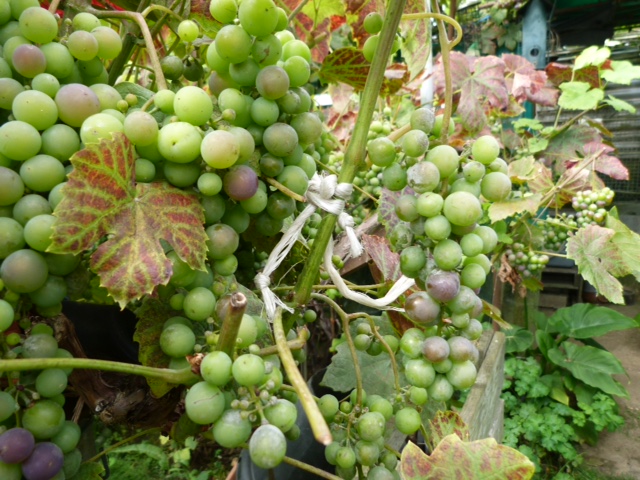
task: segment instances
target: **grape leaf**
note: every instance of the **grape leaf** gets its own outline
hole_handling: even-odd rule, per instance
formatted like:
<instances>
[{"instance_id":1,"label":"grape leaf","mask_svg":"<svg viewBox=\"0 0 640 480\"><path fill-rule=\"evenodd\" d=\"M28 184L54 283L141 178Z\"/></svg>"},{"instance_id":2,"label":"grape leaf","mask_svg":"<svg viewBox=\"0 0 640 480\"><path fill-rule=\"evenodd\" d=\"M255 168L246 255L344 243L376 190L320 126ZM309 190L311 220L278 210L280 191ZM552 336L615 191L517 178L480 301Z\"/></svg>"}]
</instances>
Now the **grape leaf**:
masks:
<instances>
[{"instance_id":1,"label":"grape leaf","mask_svg":"<svg viewBox=\"0 0 640 480\"><path fill-rule=\"evenodd\" d=\"M636 108L629 103L623 100L617 98L611 95L608 95L604 102L605 103L613 108L617 111L624 111L632 114L636 114Z\"/></svg>"},{"instance_id":2,"label":"grape leaf","mask_svg":"<svg viewBox=\"0 0 640 480\"><path fill-rule=\"evenodd\" d=\"M593 161L593 168L598 172L603 173L617 180L629 180L629 170L620 159L609 154L616 149L599 141L593 141L584 145L581 152L584 156L583 163Z\"/></svg>"},{"instance_id":3,"label":"grape leaf","mask_svg":"<svg viewBox=\"0 0 640 480\"><path fill-rule=\"evenodd\" d=\"M511 54L503 54L501 57L505 64L505 78L508 91L520 102L527 100L531 100L531 96L539 92L545 87L547 80L546 74L541 71L537 71L532 63L522 56Z\"/></svg>"},{"instance_id":4,"label":"grape leaf","mask_svg":"<svg viewBox=\"0 0 640 480\"><path fill-rule=\"evenodd\" d=\"M384 226L387 233L390 233L400 221L395 212L395 206L398 200L402 195L415 193L409 186L400 191L392 191L383 187L378 203L378 216L380 223Z\"/></svg>"},{"instance_id":5,"label":"grape leaf","mask_svg":"<svg viewBox=\"0 0 640 480\"><path fill-rule=\"evenodd\" d=\"M351 27L353 40L355 41L357 46L361 48L370 34L366 32L363 25L364 19L369 13L378 12L384 15L385 4L380 0L347 0L345 3L346 14L349 25Z\"/></svg>"},{"instance_id":6,"label":"grape leaf","mask_svg":"<svg viewBox=\"0 0 640 480\"><path fill-rule=\"evenodd\" d=\"M560 345L564 352L558 348L551 348L547 353L549 360L557 365L570 371L576 378L593 387L600 389L608 394L628 398L628 392L612 375L626 373L619 360L611 352L598 348L585 345L578 345L569 341L565 341Z\"/></svg>"},{"instance_id":7,"label":"grape leaf","mask_svg":"<svg viewBox=\"0 0 640 480\"><path fill-rule=\"evenodd\" d=\"M604 97L604 91L599 88L593 88L586 82L571 81L563 83L559 87L562 92L558 100L558 105L563 108L569 110L591 110L596 108L598 104Z\"/></svg>"},{"instance_id":8,"label":"grape leaf","mask_svg":"<svg viewBox=\"0 0 640 480\"><path fill-rule=\"evenodd\" d=\"M549 144L544 153L544 157L550 164L552 163L556 172L561 173L565 168L564 162L568 161L575 161L576 158L582 157L583 146L592 141L601 141L601 137L598 131L594 128L587 125L575 125L570 128L563 131L550 139Z\"/></svg>"},{"instance_id":9,"label":"grape leaf","mask_svg":"<svg viewBox=\"0 0 640 480\"><path fill-rule=\"evenodd\" d=\"M567 239L567 257L575 261L580 274L591 284L596 288L597 292L603 295L613 303L623 304L623 287L615 277L624 275L625 271L620 249L612 240L616 232L610 228L606 228L595 225L590 225L578 230L576 234Z\"/></svg>"},{"instance_id":10,"label":"grape leaf","mask_svg":"<svg viewBox=\"0 0 640 480\"><path fill-rule=\"evenodd\" d=\"M343 0L323 0L319 2L313 1L307 2L301 11L303 13L313 20L313 28L315 28L323 22L328 19L330 20L332 16L345 16L345 6Z\"/></svg>"},{"instance_id":11,"label":"grape leaf","mask_svg":"<svg viewBox=\"0 0 640 480\"><path fill-rule=\"evenodd\" d=\"M545 72L549 80L553 85L558 86L563 83L572 81L573 80L587 83L594 88L600 88L601 84L599 70L596 66L590 66L574 71L571 66L559 63L551 62L545 68Z\"/></svg>"},{"instance_id":12,"label":"grape leaf","mask_svg":"<svg viewBox=\"0 0 640 480\"><path fill-rule=\"evenodd\" d=\"M588 66L600 66L610 57L611 53L610 49L606 47L590 46L582 51L575 59L573 70L579 70Z\"/></svg>"},{"instance_id":13,"label":"grape leaf","mask_svg":"<svg viewBox=\"0 0 640 480\"><path fill-rule=\"evenodd\" d=\"M391 250L388 240L384 237L363 234L361 238L361 242L365 251L378 268L382 276L382 281L389 281L393 282L399 278L402 274L400 270L400 258L399 254Z\"/></svg>"},{"instance_id":14,"label":"grape leaf","mask_svg":"<svg viewBox=\"0 0 640 480\"><path fill-rule=\"evenodd\" d=\"M363 373L363 387L368 395L376 394L386 397L394 392L394 377L390 357L386 355L371 356L365 352L357 351L360 368ZM356 380L353 360L347 343L343 342L337 347L337 351L326 371L321 384L339 392L349 392L356 387Z\"/></svg>"},{"instance_id":15,"label":"grape leaf","mask_svg":"<svg viewBox=\"0 0 640 480\"><path fill-rule=\"evenodd\" d=\"M625 268L626 274L632 274L640 282L640 235L631 230L611 213L606 217L606 227L615 231L612 240L618 251Z\"/></svg>"},{"instance_id":16,"label":"grape leaf","mask_svg":"<svg viewBox=\"0 0 640 480\"><path fill-rule=\"evenodd\" d=\"M411 441L407 443L402 452L400 464L400 470L403 480L442 480L449 479L486 480L499 478L506 480L522 480L531 479L535 472L535 466L525 455L510 447L498 444L494 438L488 438L471 442L463 442L455 433L445 437L429 457L420 448Z\"/></svg>"},{"instance_id":17,"label":"grape leaf","mask_svg":"<svg viewBox=\"0 0 640 480\"><path fill-rule=\"evenodd\" d=\"M504 76L505 64L500 58L493 56L477 57L471 65L471 70L465 69L465 65L469 66L471 62L452 62L452 76L454 80L454 90L460 89L461 91L457 112L462 117L462 122L467 129L474 131L481 130L487 123L487 118L484 110L485 106L490 109L503 110L509 106L509 98ZM451 57L457 56L462 55L452 51ZM454 68L459 68L459 72L453 73Z\"/></svg>"},{"instance_id":18,"label":"grape leaf","mask_svg":"<svg viewBox=\"0 0 640 480\"><path fill-rule=\"evenodd\" d=\"M165 321L177 313L169 307L167 302L162 302L158 298L146 297L135 311L136 316L138 320L133 338L139 345L138 359L142 365L162 368L166 368L169 362L169 357L161 350L159 342L163 327ZM159 397L164 395L175 386L158 379L146 378L148 384L154 396Z\"/></svg>"},{"instance_id":19,"label":"grape leaf","mask_svg":"<svg viewBox=\"0 0 640 480\"><path fill-rule=\"evenodd\" d=\"M98 274L102 284L122 308L129 302L151 292L155 286L168 283L172 273L171 263L165 255L160 239L167 241L174 249L180 258L195 269L203 269L207 249L203 210L196 196L164 183L135 184L135 150L123 133L115 133L111 139L88 145L70 159L74 168L64 189L64 197L55 210L56 220L53 228L51 252L76 254L95 248L90 263L92 270Z\"/></svg>"},{"instance_id":20,"label":"grape leaf","mask_svg":"<svg viewBox=\"0 0 640 480\"><path fill-rule=\"evenodd\" d=\"M576 164L562 173L557 183L558 187L555 199L555 206L560 209L559 205L565 205L570 203L577 192L587 190L599 190L604 188L604 183L592 169L585 168L580 164Z\"/></svg>"},{"instance_id":21,"label":"grape leaf","mask_svg":"<svg viewBox=\"0 0 640 480\"><path fill-rule=\"evenodd\" d=\"M520 352L524 352L532 346L534 338L532 332L521 327L515 326L504 330L506 346L504 351L507 353Z\"/></svg>"},{"instance_id":22,"label":"grape leaf","mask_svg":"<svg viewBox=\"0 0 640 480\"><path fill-rule=\"evenodd\" d=\"M352 47L336 49L325 58L318 73L319 77L323 82L328 83L342 82L353 87L357 90L363 90L370 68L370 64L365 58L361 51Z\"/></svg>"},{"instance_id":23,"label":"grape leaf","mask_svg":"<svg viewBox=\"0 0 640 480\"><path fill-rule=\"evenodd\" d=\"M410 80L415 78L424 71L428 59L432 52L431 31L431 23L430 19L423 19L419 20L405 20L401 22L399 27L401 35L403 39L402 48L402 55L404 60L408 67ZM405 14L416 13L423 13L425 9L425 4L423 0L407 0L404 12Z\"/></svg>"},{"instance_id":24,"label":"grape leaf","mask_svg":"<svg viewBox=\"0 0 640 480\"><path fill-rule=\"evenodd\" d=\"M546 195L555 187L555 183L553 179L553 174L551 170L540 162L537 162L533 164L531 173L527 176L528 185L531 191L542 195Z\"/></svg>"},{"instance_id":25,"label":"grape leaf","mask_svg":"<svg viewBox=\"0 0 640 480\"><path fill-rule=\"evenodd\" d=\"M540 206L542 195L538 194L534 194L529 196L525 197L508 200L500 202L495 202L491 204L488 211L489 217L492 223L511 217L518 213L527 212L533 213L535 214Z\"/></svg>"},{"instance_id":26,"label":"grape leaf","mask_svg":"<svg viewBox=\"0 0 640 480\"><path fill-rule=\"evenodd\" d=\"M549 319L545 330L549 333L559 333L572 338L582 339L602 336L610 332L633 328L637 328L636 322L631 318L610 308L584 303L580 303L557 310Z\"/></svg>"},{"instance_id":27,"label":"grape leaf","mask_svg":"<svg viewBox=\"0 0 640 480\"><path fill-rule=\"evenodd\" d=\"M440 410L435 415L429 422L429 431L430 435L428 440L432 450L447 436L451 434L454 434L464 441L469 441L469 431L468 427L458 413L448 410L444 411Z\"/></svg>"},{"instance_id":28,"label":"grape leaf","mask_svg":"<svg viewBox=\"0 0 640 480\"><path fill-rule=\"evenodd\" d=\"M640 66L634 65L630 62L625 60L623 61L611 61L609 65L611 69L604 69L601 74L602 78L610 82L628 85L630 85L633 80L640 78Z\"/></svg>"}]
</instances>

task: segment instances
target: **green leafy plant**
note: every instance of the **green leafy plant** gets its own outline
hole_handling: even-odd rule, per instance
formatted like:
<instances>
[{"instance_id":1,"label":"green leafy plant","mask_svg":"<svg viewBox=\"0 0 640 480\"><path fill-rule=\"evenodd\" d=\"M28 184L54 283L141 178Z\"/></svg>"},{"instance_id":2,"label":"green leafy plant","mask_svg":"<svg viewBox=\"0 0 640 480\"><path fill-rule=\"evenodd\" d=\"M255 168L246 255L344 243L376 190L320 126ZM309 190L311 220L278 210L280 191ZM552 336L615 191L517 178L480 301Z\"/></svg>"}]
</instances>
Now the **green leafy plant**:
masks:
<instances>
[{"instance_id":1,"label":"green leafy plant","mask_svg":"<svg viewBox=\"0 0 640 480\"><path fill-rule=\"evenodd\" d=\"M536 335L522 328L507 329L507 358L505 364L506 379L502 396L505 403L505 444L519 449L535 462L540 475L548 476L579 465L582 459L576 447L582 442L595 443L603 430L613 431L623 424L614 396L627 397L627 391L612 375L625 373L618 359L593 339L603 334L638 327L634 320L611 309L587 304L578 304L559 310L549 318L539 312L536 318Z\"/></svg>"}]
</instances>

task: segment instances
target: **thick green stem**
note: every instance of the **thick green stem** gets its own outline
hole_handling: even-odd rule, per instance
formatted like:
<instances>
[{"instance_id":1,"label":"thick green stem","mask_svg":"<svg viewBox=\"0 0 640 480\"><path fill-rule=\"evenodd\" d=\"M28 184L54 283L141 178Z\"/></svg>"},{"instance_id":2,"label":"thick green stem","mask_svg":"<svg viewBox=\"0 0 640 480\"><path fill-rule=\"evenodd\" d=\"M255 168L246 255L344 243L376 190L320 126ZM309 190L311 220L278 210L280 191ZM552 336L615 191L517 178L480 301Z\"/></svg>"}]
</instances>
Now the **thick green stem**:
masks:
<instances>
[{"instance_id":1,"label":"thick green stem","mask_svg":"<svg viewBox=\"0 0 640 480\"><path fill-rule=\"evenodd\" d=\"M317 405L305 381L297 367L292 354L288 347L282 319L282 309L278 308L273 323L273 329L279 356L290 383L295 389L311 426L315 439L323 445L329 445L332 441L332 436L328 426Z\"/></svg>"},{"instance_id":2,"label":"thick green stem","mask_svg":"<svg viewBox=\"0 0 640 480\"><path fill-rule=\"evenodd\" d=\"M384 74L401 17L407 0L390 0L380 37L377 53L374 57L361 98L359 112L352 136L346 151L343 164L338 179L339 183L352 183L359 168L364 164L368 132L384 78ZM331 238L337 219L336 215L327 215L321 222L308 259L297 283L297 288L294 302L300 305L305 305L309 301L313 285L317 277L324 253Z\"/></svg>"},{"instance_id":3,"label":"thick green stem","mask_svg":"<svg viewBox=\"0 0 640 480\"><path fill-rule=\"evenodd\" d=\"M222 322L222 324L217 346L217 350L224 352L232 358L235 350L237 337L241 322L247 306L247 299L245 295L240 292L236 292L228 297L223 297L220 301L221 303L217 309L217 313Z\"/></svg>"},{"instance_id":4,"label":"thick green stem","mask_svg":"<svg viewBox=\"0 0 640 480\"><path fill-rule=\"evenodd\" d=\"M188 384L199 377L192 373L190 367L178 370L159 368L120 362L83 358L35 358L31 359L0 360L0 372L5 372L39 370L48 369L48 368L98 370L137 375L160 380L173 384Z\"/></svg>"}]
</instances>

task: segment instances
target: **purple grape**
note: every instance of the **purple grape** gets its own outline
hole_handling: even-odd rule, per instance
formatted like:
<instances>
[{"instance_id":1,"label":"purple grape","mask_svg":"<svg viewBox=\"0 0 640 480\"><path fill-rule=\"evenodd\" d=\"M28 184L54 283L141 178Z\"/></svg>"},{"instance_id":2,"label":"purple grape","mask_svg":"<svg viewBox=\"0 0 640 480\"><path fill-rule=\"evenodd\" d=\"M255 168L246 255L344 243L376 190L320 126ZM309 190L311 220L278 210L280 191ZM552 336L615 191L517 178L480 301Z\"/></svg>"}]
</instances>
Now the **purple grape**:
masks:
<instances>
[{"instance_id":1,"label":"purple grape","mask_svg":"<svg viewBox=\"0 0 640 480\"><path fill-rule=\"evenodd\" d=\"M440 305L424 291L412 293L406 300L404 306L407 316L414 322L422 324L433 324L439 319L440 311Z\"/></svg>"},{"instance_id":2,"label":"purple grape","mask_svg":"<svg viewBox=\"0 0 640 480\"><path fill-rule=\"evenodd\" d=\"M453 271L440 271L430 275L427 280L426 289L427 293L435 300L445 303L451 300L458 294L460 287L460 278L458 273Z\"/></svg>"},{"instance_id":3,"label":"purple grape","mask_svg":"<svg viewBox=\"0 0 640 480\"><path fill-rule=\"evenodd\" d=\"M35 439L31 432L22 428L13 428L0 435L0 461L11 464L21 462L31 455L35 445Z\"/></svg>"},{"instance_id":4,"label":"purple grape","mask_svg":"<svg viewBox=\"0 0 640 480\"><path fill-rule=\"evenodd\" d=\"M422 352L426 359L433 363L438 363L443 361L449 357L450 351L450 346L446 339L438 336L426 338L422 346Z\"/></svg>"},{"instance_id":5,"label":"purple grape","mask_svg":"<svg viewBox=\"0 0 640 480\"><path fill-rule=\"evenodd\" d=\"M50 442L43 442L36 445L31 455L26 459L22 465L22 473L26 480L49 480L59 472L62 468L64 460L64 455L61 449L56 445Z\"/></svg>"},{"instance_id":6,"label":"purple grape","mask_svg":"<svg viewBox=\"0 0 640 480\"><path fill-rule=\"evenodd\" d=\"M256 192L258 188L258 177L256 173L251 167L244 165L239 165L241 166L234 167L226 173L223 179L223 187L226 194L234 200L238 201L245 200L253 196Z\"/></svg>"}]
</instances>

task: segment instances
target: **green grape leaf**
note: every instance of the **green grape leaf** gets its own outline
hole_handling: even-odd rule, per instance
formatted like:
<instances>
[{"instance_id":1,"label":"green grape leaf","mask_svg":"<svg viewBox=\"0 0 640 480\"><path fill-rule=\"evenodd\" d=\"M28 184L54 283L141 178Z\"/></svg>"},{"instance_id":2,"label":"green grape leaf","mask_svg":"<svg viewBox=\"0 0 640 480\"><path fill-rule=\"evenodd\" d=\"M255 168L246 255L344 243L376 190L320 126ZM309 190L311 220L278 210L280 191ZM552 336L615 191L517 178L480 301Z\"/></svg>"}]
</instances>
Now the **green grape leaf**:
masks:
<instances>
[{"instance_id":1,"label":"green grape leaf","mask_svg":"<svg viewBox=\"0 0 640 480\"><path fill-rule=\"evenodd\" d=\"M511 217L519 213L526 212L535 213L540 206L540 202L543 197L537 193L525 197L499 202L492 203L488 209L489 217L492 223Z\"/></svg>"},{"instance_id":2,"label":"green grape leaf","mask_svg":"<svg viewBox=\"0 0 640 480\"><path fill-rule=\"evenodd\" d=\"M357 355L360 368L363 373L363 387L368 395L375 394L386 397L394 392L394 377L390 357L384 354L374 356L358 351ZM356 380L353 360L347 342L344 342L337 346L337 352L333 357L320 384L339 392L348 392L356 388Z\"/></svg>"},{"instance_id":3,"label":"green grape leaf","mask_svg":"<svg viewBox=\"0 0 640 480\"><path fill-rule=\"evenodd\" d=\"M535 167L536 161L533 156L528 156L526 157L512 161L508 166L508 174L513 184L514 183L521 184L525 183L533 177L536 171Z\"/></svg>"},{"instance_id":4,"label":"green grape leaf","mask_svg":"<svg viewBox=\"0 0 640 480\"><path fill-rule=\"evenodd\" d=\"M549 318L546 331L549 333L558 333L572 338L581 339L588 339L600 336L610 332L634 328L638 326L635 321L631 318L610 308L585 303L581 303L566 307L558 310Z\"/></svg>"},{"instance_id":5,"label":"green grape leaf","mask_svg":"<svg viewBox=\"0 0 640 480\"><path fill-rule=\"evenodd\" d=\"M533 344L534 338L532 332L523 328L515 326L511 328L503 330L506 342L506 353L523 352L530 348Z\"/></svg>"},{"instance_id":6,"label":"green grape leaf","mask_svg":"<svg viewBox=\"0 0 640 480\"><path fill-rule=\"evenodd\" d=\"M514 122L513 121L513 126L517 131L521 131L525 129L530 129L535 131L539 131L543 128L543 124L538 120L534 119L522 118Z\"/></svg>"},{"instance_id":7,"label":"green grape leaf","mask_svg":"<svg viewBox=\"0 0 640 480\"><path fill-rule=\"evenodd\" d=\"M303 13L313 20L314 29L325 20L335 16L341 17L345 15L345 6L343 0L324 0L320 1L308 1L301 11Z\"/></svg>"},{"instance_id":8,"label":"green grape leaf","mask_svg":"<svg viewBox=\"0 0 640 480\"><path fill-rule=\"evenodd\" d=\"M494 438L488 438L471 442L465 442L456 435L452 434L445 437L439 444L429 457L416 445L411 441L403 448L400 464L400 472L403 480L426 480L449 479L486 480L499 478L506 480L524 480L531 479L535 472L535 466L526 456L515 449L507 446L498 444Z\"/></svg>"},{"instance_id":9,"label":"green grape leaf","mask_svg":"<svg viewBox=\"0 0 640 480\"><path fill-rule=\"evenodd\" d=\"M487 117L485 109L501 111L509 107L509 96L505 76L505 62L496 56L470 57L458 52L451 52L450 58L452 82L454 91L460 90L460 97L456 113L461 117L463 126L470 131L479 131L487 125ZM434 72L434 84L438 94L443 94L445 85L443 68L441 59L439 59Z\"/></svg>"},{"instance_id":10,"label":"green grape leaf","mask_svg":"<svg viewBox=\"0 0 640 480\"><path fill-rule=\"evenodd\" d=\"M575 159L580 157L584 147L587 143L595 141L601 141L602 139L598 131L594 128L587 125L574 125L550 139L549 145L544 153L545 160L553 163L555 172L561 173L565 168L565 161L575 161Z\"/></svg>"},{"instance_id":11,"label":"green grape leaf","mask_svg":"<svg viewBox=\"0 0 640 480\"><path fill-rule=\"evenodd\" d=\"M626 373L619 360L611 353L605 350L585 345L578 345L569 341L565 341L560 346L564 351L558 348L553 348L548 351L548 357L551 362L570 371L576 378L591 386L599 389L608 394L628 398L628 392L612 375Z\"/></svg>"},{"instance_id":12,"label":"green grape leaf","mask_svg":"<svg viewBox=\"0 0 640 480\"><path fill-rule=\"evenodd\" d=\"M611 95L608 95L604 102L605 103L613 108L618 112L623 111L633 114L637 113L636 112L636 108L629 103L623 100L617 98Z\"/></svg>"},{"instance_id":13,"label":"green grape leaf","mask_svg":"<svg viewBox=\"0 0 640 480\"><path fill-rule=\"evenodd\" d=\"M399 29L403 40L401 48L403 58L409 70L409 79L412 80L424 71L428 58L432 54L431 47L431 23L430 19L423 19L419 20L403 20L400 24ZM423 13L425 8L424 0L408 0L404 10L404 14L419 13Z\"/></svg>"},{"instance_id":14,"label":"green grape leaf","mask_svg":"<svg viewBox=\"0 0 640 480\"><path fill-rule=\"evenodd\" d=\"M559 87L562 92L558 100L558 105L563 108L569 110L590 110L595 109L604 97L604 91L599 88L593 88L586 82L572 81L561 84Z\"/></svg>"},{"instance_id":15,"label":"green grape leaf","mask_svg":"<svg viewBox=\"0 0 640 480\"><path fill-rule=\"evenodd\" d=\"M432 450L448 435L454 434L464 441L469 441L469 429L459 414L450 410L439 410L429 422L428 426L429 434L429 444Z\"/></svg>"},{"instance_id":16,"label":"green grape leaf","mask_svg":"<svg viewBox=\"0 0 640 480\"><path fill-rule=\"evenodd\" d=\"M567 257L575 261L579 271L583 278L595 287L597 291L613 303L624 304L622 284L615 278L623 275L626 271L619 247L611 240L616 232L609 228L604 228L597 225L590 225L578 230L576 234L567 239Z\"/></svg>"},{"instance_id":17,"label":"green grape leaf","mask_svg":"<svg viewBox=\"0 0 640 480\"><path fill-rule=\"evenodd\" d=\"M630 62L626 60L622 61L616 61L612 60L609 65L611 69L603 69L601 73L602 78L609 82L621 84L630 85L632 81L640 78L640 66L634 65Z\"/></svg>"},{"instance_id":18,"label":"green grape leaf","mask_svg":"<svg viewBox=\"0 0 640 480\"><path fill-rule=\"evenodd\" d=\"M103 480L102 474L106 472L102 462L98 462L82 463L78 471L73 476L69 477L69 480Z\"/></svg>"},{"instance_id":19,"label":"green grape leaf","mask_svg":"<svg viewBox=\"0 0 640 480\"><path fill-rule=\"evenodd\" d=\"M606 219L606 227L612 229L615 233L612 240L619 253L621 260L624 265L625 272L634 276L640 282L640 235L631 230L623 223L613 215L609 214Z\"/></svg>"},{"instance_id":20,"label":"green grape leaf","mask_svg":"<svg viewBox=\"0 0 640 480\"><path fill-rule=\"evenodd\" d=\"M140 303L142 304L134 311L138 319L133 338L139 345L138 359L142 365L161 368L166 368L169 362L169 357L161 350L159 341L163 328L164 321L177 314L168 306L168 302L162 302L159 298L147 297ZM161 397L175 386L158 379L146 378L148 384L154 396Z\"/></svg>"},{"instance_id":21,"label":"green grape leaf","mask_svg":"<svg viewBox=\"0 0 640 480\"><path fill-rule=\"evenodd\" d=\"M160 240L164 240L171 245L181 259L195 269L203 269L207 249L203 210L196 195L163 183L135 184L135 149L123 133L115 133L111 139L88 145L70 159L74 169L64 190L65 195L55 211L57 219L53 228L51 252L76 254L95 248L91 256L91 269L98 274L102 285L123 308L131 301L151 292L155 286L168 283L172 273L171 263L165 255Z\"/></svg>"},{"instance_id":22,"label":"green grape leaf","mask_svg":"<svg viewBox=\"0 0 640 480\"><path fill-rule=\"evenodd\" d=\"M574 62L573 70L579 70L588 66L600 66L610 57L611 53L610 49L606 47L590 46L582 51L576 58Z\"/></svg>"},{"instance_id":23,"label":"green grape leaf","mask_svg":"<svg viewBox=\"0 0 640 480\"><path fill-rule=\"evenodd\" d=\"M528 150L530 154L534 154L543 151L548 147L549 141L548 139L541 137L532 137L527 140Z\"/></svg>"},{"instance_id":24,"label":"green grape leaf","mask_svg":"<svg viewBox=\"0 0 640 480\"><path fill-rule=\"evenodd\" d=\"M326 83L334 83L339 82L344 83L353 87L357 90L363 90L370 68L370 64L365 58L361 51L352 47L336 49L325 58L318 73L320 80Z\"/></svg>"}]
</instances>

